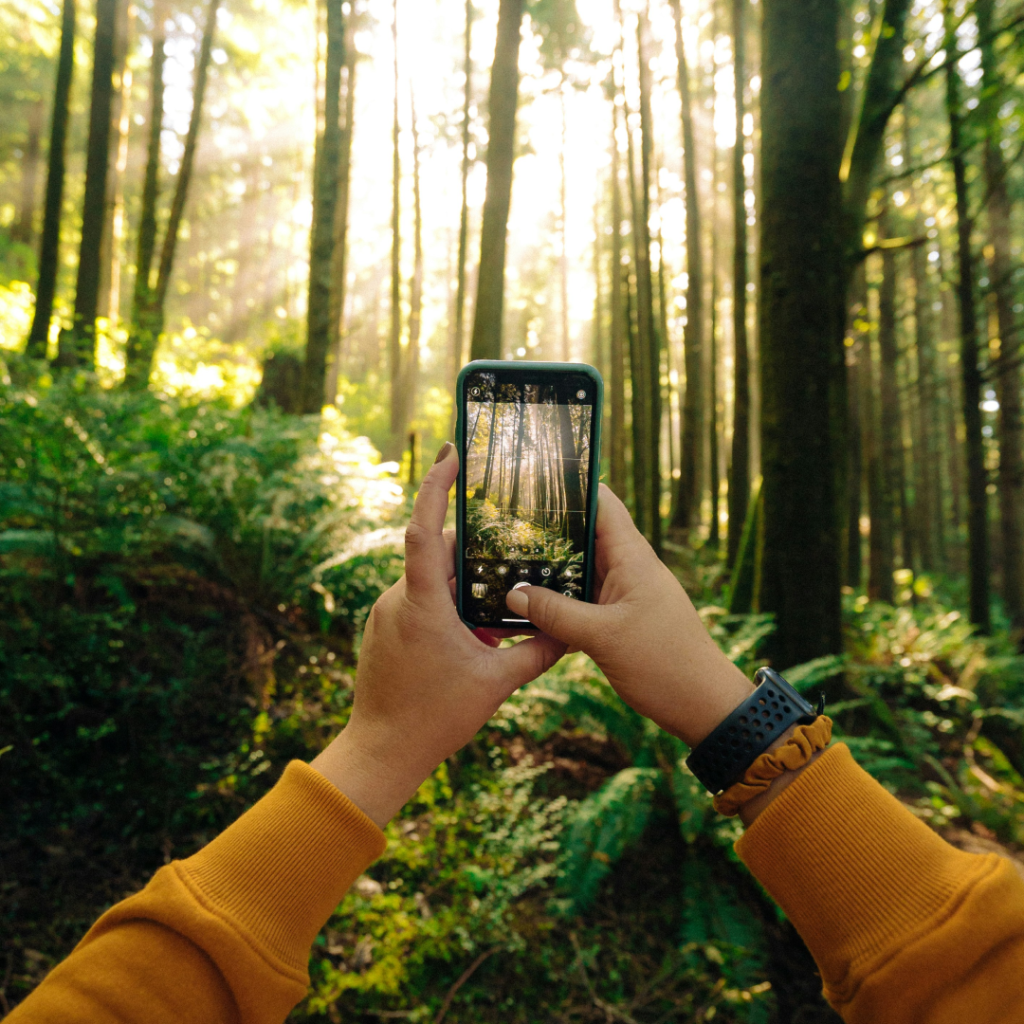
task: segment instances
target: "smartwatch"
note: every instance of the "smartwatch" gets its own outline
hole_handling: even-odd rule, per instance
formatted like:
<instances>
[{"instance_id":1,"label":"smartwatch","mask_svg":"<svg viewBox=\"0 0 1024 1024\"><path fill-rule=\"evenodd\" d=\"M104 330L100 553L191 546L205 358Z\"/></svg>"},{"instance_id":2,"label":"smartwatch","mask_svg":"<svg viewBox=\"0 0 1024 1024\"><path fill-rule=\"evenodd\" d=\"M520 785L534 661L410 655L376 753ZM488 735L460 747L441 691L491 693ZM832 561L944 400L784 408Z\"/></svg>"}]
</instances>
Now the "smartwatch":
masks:
<instances>
[{"instance_id":1,"label":"smartwatch","mask_svg":"<svg viewBox=\"0 0 1024 1024\"><path fill-rule=\"evenodd\" d=\"M712 795L724 791L742 779L750 765L780 736L793 724L811 724L824 710L824 695L820 695L817 709L802 696L778 673L764 666L755 675L756 690L690 752L686 765Z\"/></svg>"}]
</instances>

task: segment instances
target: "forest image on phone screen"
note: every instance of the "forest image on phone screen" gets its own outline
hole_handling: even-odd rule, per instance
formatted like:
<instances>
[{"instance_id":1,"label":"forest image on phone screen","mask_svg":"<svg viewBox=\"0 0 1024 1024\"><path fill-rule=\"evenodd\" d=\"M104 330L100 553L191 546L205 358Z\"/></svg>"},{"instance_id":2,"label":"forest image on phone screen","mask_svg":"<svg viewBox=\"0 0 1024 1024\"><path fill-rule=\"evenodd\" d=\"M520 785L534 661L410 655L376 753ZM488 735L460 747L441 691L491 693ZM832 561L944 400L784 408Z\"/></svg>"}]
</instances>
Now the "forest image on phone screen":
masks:
<instances>
[{"instance_id":1,"label":"forest image on phone screen","mask_svg":"<svg viewBox=\"0 0 1024 1024\"><path fill-rule=\"evenodd\" d=\"M512 616L505 603L505 594L518 585L546 586L576 598L581 597L586 544L594 385L588 378L578 376L551 384L503 383L481 373L468 381L466 412L466 447L464 585L465 609L472 620L479 623L522 622Z\"/></svg>"}]
</instances>

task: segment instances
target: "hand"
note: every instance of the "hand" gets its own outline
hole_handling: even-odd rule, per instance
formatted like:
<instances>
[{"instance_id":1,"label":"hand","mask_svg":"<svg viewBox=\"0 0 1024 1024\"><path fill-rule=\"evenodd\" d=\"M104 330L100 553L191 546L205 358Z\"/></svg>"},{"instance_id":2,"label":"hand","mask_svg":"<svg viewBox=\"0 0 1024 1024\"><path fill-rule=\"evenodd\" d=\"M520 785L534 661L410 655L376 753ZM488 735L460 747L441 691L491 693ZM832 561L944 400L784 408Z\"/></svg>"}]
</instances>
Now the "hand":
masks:
<instances>
[{"instance_id":1,"label":"hand","mask_svg":"<svg viewBox=\"0 0 1024 1024\"><path fill-rule=\"evenodd\" d=\"M498 648L496 639L470 631L459 617L454 604L454 533L442 532L450 490L460 466L455 447L448 442L422 482L406 534L406 574L375 603L367 623L358 664L353 710L347 726L311 764L382 827L404 804L441 761L468 743L512 692L550 668L565 651L565 644L541 634L507 648Z\"/></svg>"},{"instance_id":2,"label":"hand","mask_svg":"<svg viewBox=\"0 0 1024 1024\"><path fill-rule=\"evenodd\" d=\"M681 585L635 527L626 508L610 489L601 484L596 529L596 604L587 604L538 586L510 592L506 599L509 608L547 634L590 654L620 696L633 708L694 747L752 692L753 686L713 642Z\"/></svg>"}]
</instances>

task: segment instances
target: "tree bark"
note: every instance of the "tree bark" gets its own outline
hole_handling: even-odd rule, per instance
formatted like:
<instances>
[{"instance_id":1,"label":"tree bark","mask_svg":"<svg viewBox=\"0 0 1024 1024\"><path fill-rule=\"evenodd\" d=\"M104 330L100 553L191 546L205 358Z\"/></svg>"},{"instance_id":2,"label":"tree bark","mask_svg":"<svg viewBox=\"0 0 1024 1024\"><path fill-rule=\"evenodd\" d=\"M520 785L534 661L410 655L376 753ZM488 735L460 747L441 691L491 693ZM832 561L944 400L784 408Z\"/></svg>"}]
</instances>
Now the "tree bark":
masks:
<instances>
[{"instance_id":1,"label":"tree bark","mask_svg":"<svg viewBox=\"0 0 1024 1024\"><path fill-rule=\"evenodd\" d=\"M21 164L21 194L18 210L18 218L12 231L12 238L24 244L31 244L34 237L37 183L40 161L40 146L43 121L44 99L40 96L29 105L26 142Z\"/></svg>"},{"instance_id":2,"label":"tree bark","mask_svg":"<svg viewBox=\"0 0 1024 1024\"><path fill-rule=\"evenodd\" d=\"M411 129L413 148L414 268L410 291L409 328L408 350L403 374L404 419L405 426L414 419L419 372L424 262L422 239L422 218L420 166L421 158L419 138L416 123L415 101L413 96L411 107Z\"/></svg>"},{"instance_id":3,"label":"tree bark","mask_svg":"<svg viewBox=\"0 0 1024 1024\"><path fill-rule=\"evenodd\" d=\"M860 587L863 574L862 544L860 530L863 490L863 453L864 417L861 411L865 400L862 394L871 387L870 366L870 336L865 329L868 323L866 281L863 262L855 277L855 289L848 322L846 356L848 380L847 479L847 500L846 553L844 577L846 585L855 589Z\"/></svg>"},{"instance_id":4,"label":"tree bark","mask_svg":"<svg viewBox=\"0 0 1024 1024\"><path fill-rule=\"evenodd\" d=\"M746 73L746 34L744 14L748 0L732 0L732 30L733 40L736 137L732 155L734 236L733 253L733 309L734 375L733 429L728 490L728 517L727 564L734 564L750 499L750 372L747 327L747 270L746 177L743 163Z\"/></svg>"},{"instance_id":5,"label":"tree bark","mask_svg":"<svg viewBox=\"0 0 1024 1024\"><path fill-rule=\"evenodd\" d=\"M346 28L345 59L345 102L344 123L341 133L338 178L338 191L335 215L334 249L332 256L331 321L331 343L328 355L324 399L325 403L332 404L336 401L339 375L345 356L345 307L347 292L347 246L352 143L354 130L355 87L358 55L355 48L353 27L355 9L353 5Z\"/></svg>"},{"instance_id":6,"label":"tree bark","mask_svg":"<svg viewBox=\"0 0 1024 1024\"><path fill-rule=\"evenodd\" d=\"M462 150L461 171L461 195L458 250L456 275L457 279L450 374L452 387L464 359L465 342L466 271L468 244L468 179L471 163L470 159L472 87L472 62L471 55L473 8L473 0L466 0L465 9L464 54L463 60L464 82L463 113L461 135Z\"/></svg>"},{"instance_id":7,"label":"tree bark","mask_svg":"<svg viewBox=\"0 0 1024 1024\"><path fill-rule=\"evenodd\" d=\"M980 403L982 384L978 358L978 336L971 237L972 231L966 177L966 144L963 136L959 73L954 62L946 70L946 104L956 200L958 252L958 279L956 285L959 313L960 351L963 412L966 442L968 515L968 562L970 618L982 633L988 633L991 627L989 593L989 551L986 480ZM955 34L950 28L947 32L947 52L954 53L957 45Z\"/></svg>"},{"instance_id":8,"label":"tree bark","mask_svg":"<svg viewBox=\"0 0 1024 1024\"><path fill-rule=\"evenodd\" d=\"M568 216L566 162L567 129L565 103L565 75L563 70L559 93L561 126L559 156L560 187L559 240L560 244L559 263L560 289L560 327L561 357L562 361L570 361L569 316L569 273L567 239L567 224Z\"/></svg>"},{"instance_id":9,"label":"tree bark","mask_svg":"<svg viewBox=\"0 0 1024 1024\"><path fill-rule=\"evenodd\" d=\"M43 226L40 239L39 266L34 313L25 353L33 359L46 359L50 323L52 316L59 262L60 226L66 165L66 143L70 93L73 74L76 9L75 0L63 0L61 22L61 37L54 94Z\"/></svg>"},{"instance_id":10,"label":"tree bark","mask_svg":"<svg viewBox=\"0 0 1024 1024\"><path fill-rule=\"evenodd\" d=\"M335 244L335 225L338 196L338 174L341 146L340 103L341 72L345 62L345 30L342 0L326 0L327 40L324 84L324 128L317 140L314 162L313 209L310 249L309 291L307 317L307 331L302 384L302 412L310 414L319 412L324 402L327 358L332 338L332 272Z\"/></svg>"},{"instance_id":11,"label":"tree bark","mask_svg":"<svg viewBox=\"0 0 1024 1024\"><path fill-rule=\"evenodd\" d=\"M153 335L153 293L151 280L157 233L156 210L159 184L160 146L163 123L164 69L166 58L166 10L163 0L157 0L153 12L153 25L149 126L146 163L141 201L130 331L126 347L125 386L143 388L147 385L156 339Z\"/></svg>"},{"instance_id":12,"label":"tree bark","mask_svg":"<svg viewBox=\"0 0 1024 1024\"><path fill-rule=\"evenodd\" d=\"M64 367L82 366L91 370L95 365L95 323L97 315L100 281L100 255L105 217L110 148L110 134L118 0L96 0L96 18L84 198L75 299L71 329L61 333L56 365Z\"/></svg>"},{"instance_id":13,"label":"tree bark","mask_svg":"<svg viewBox=\"0 0 1024 1024\"><path fill-rule=\"evenodd\" d=\"M762 398L763 544L759 607L776 615L777 629L770 642L770 658L780 669L841 650L839 479L845 391L840 340L843 336L843 274L840 235L841 95L838 91L837 0L766 0L763 6L760 301Z\"/></svg>"},{"instance_id":14,"label":"tree bark","mask_svg":"<svg viewBox=\"0 0 1024 1024\"><path fill-rule=\"evenodd\" d=\"M884 564L881 568L889 582L881 584L886 595L892 591L892 575L896 567L895 551L897 534L905 538L906 523L902 513L902 440L897 377L896 320L895 298L896 292L895 258L892 249L884 249L881 256L882 276L878 291L879 313L878 341L879 367L880 431L878 449L880 472L878 503L884 520ZM900 551L906 564L905 542Z\"/></svg>"},{"instance_id":15,"label":"tree bark","mask_svg":"<svg viewBox=\"0 0 1024 1024\"><path fill-rule=\"evenodd\" d=\"M622 235L621 169L617 135L619 123L619 109L615 102L618 90L612 98L611 181L612 241L610 257L611 321L610 356L610 380L609 384L611 429L609 441L610 457L610 481L613 491L625 502L628 497L627 492L625 390L626 358L626 326L625 300L623 292Z\"/></svg>"},{"instance_id":16,"label":"tree bark","mask_svg":"<svg viewBox=\"0 0 1024 1024\"><path fill-rule=\"evenodd\" d=\"M678 88L680 92L686 211L687 292L686 321L684 329L684 361L686 382L681 420L680 453L680 475L676 489L671 527L676 530L689 530L700 516L700 495L703 413L703 275L699 199L697 189L697 156L695 147L689 77L683 41L680 0L671 0L674 21Z\"/></svg>"},{"instance_id":17,"label":"tree bark","mask_svg":"<svg viewBox=\"0 0 1024 1024\"><path fill-rule=\"evenodd\" d=\"M983 75L982 90L985 131L984 169L988 199L987 209L990 246L989 267L999 335L995 382L999 408L998 430L999 444L998 482L1002 551L1002 590L1007 613L1019 644L1024 636L1024 424L1022 420L1020 352L1020 329L1014 317L1014 262L1010 234L1012 211L1007 185L1007 169L1000 144L1001 134L998 112L1001 84L991 40L993 0L976 0L975 6L979 37L990 40L981 47Z\"/></svg>"},{"instance_id":18,"label":"tree bark","mask_svg":"<svg viewBox=\"0 0 1024 1024\"><path fill-rule=\"evenodd\" d=\"M394 0L392 34L394 55L393 78L392 160L392 206L391 229L392 234L391 261L390 325L388 345L388 364L390 383L390 432L389 455L394 458L400 453L404 435L404 397L402 392L403 376L401 337L401 224L400 220L401 184L399 100L399 66L397 21L398 17L398 0Z\"/></svg>"},{"instance_id":19,"label":"tree bark","mask_svg":"<svg viewBox=\"0 0 1024 1024\"><path fill-rule=\"evenodd\" d=\"M660 439L662 414L661 389L661 341L654 310L654 287L651 257L650 210L651 171L654 132L651 107L650 28L646 8L638 14L637 33L639 68L641 143L641 176L639 194L640 206L634 209L634 242L636 255L637 285L638 332L642 355L641 365L646 374L647 447L640 456L649 463L645 476L648 488L649 522L648 540L660 558L662 548Z\"/></svg>"},{"instance_id":20,"label":"tree bark","mask_svg":"<svg viewBox=\"0 0 1024 1024\"><path fill-rule=\"evenodd\" d=\"M103 234L100 253L100 282L97 315L110 321L111 329L116 324L120 297L120 261L123 239L124 180L127 164L130 121L130 100L133 81L132 71L127 60L136 11L135 3L125 3L120 6L115 43L115 61L114 80L116 88L111 117L111 166L109 171Z\"/></svg>"},{"instance_id":21,"label":"tree bark","mask_svg":"<svg viewBox=\"0 0 1024 1024\"><path fill-rule=\"evenodd\" d=\"M488 106L489 114L487 156L487 181L481 228L480 258L471 348L471 359L500 359L502 355L504 276L507 224L511 200L519 78L518 61L524 0L500 0L495 55L492 67Z\"/></svg>"},{"instance_id":22,"label":"tree bark","mask_svg":"<svg viewBox=\"0 0 1024 1024\"><path fill-rule=\"evenodd\" d=\"M864 367L864 375L869 385L864 391L863 417L867 466L868 511L870 516L868 595L872 600L893 603L895 595L893 571L894 565L891 505L887 498L887 485L884 456L884 448L880 427L880 412L876 398L879 390L874 358L869 341Z\"/></svg>"}]
</instances>

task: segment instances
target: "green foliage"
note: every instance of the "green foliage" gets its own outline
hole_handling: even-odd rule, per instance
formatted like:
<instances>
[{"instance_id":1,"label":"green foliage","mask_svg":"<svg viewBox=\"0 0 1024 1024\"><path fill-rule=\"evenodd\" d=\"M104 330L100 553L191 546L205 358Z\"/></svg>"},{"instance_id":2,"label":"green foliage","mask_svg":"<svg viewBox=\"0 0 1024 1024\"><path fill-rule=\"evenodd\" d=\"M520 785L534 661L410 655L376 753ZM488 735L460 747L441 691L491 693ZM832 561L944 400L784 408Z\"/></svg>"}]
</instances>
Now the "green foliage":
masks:
<instances>
[{"instance_id":1,"label":"green foliage","mask_svg":"<svg viewBox=\"0 0 1024 1024\"><path fill-rule=\"evenodd\" d=\"M572 544L567 538L507 511L499 510L490 499L468 500L466 509L467 531L475 540L476 557L516 560L529 551L528 558L568 564L582 564L583 552L573 553Z\"/></svg>"}]
</instances>

